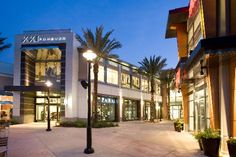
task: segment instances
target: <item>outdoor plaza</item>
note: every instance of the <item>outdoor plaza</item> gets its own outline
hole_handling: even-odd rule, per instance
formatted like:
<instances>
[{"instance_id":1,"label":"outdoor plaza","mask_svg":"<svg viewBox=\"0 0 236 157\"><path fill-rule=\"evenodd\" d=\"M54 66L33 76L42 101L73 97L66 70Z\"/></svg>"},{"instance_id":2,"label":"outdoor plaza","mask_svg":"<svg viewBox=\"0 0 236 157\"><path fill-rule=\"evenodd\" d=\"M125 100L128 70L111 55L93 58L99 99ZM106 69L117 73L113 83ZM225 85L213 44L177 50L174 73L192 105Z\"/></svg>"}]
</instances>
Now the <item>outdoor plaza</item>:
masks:
<instances>
[{"instance_id":1,"label":"outdoor plaza","mask_svg":"<svg viewBox=\"0 0 236 157\"><path fill-rule=\"evenodd\" d=\"M73 128L53 127L51 132L45 132L46 124L44 123L35 123L15 125L10 127L9 136L8 156L11 157L70 157L89 157L87 156L96 157L177 157L201 157L203 153L199 149L198 144L190 133L184 132L174 132L173 123L168 121L163 121L160 123L150 123L139 121L134 121L130 122L123 122L119 123L119 127L97 129L93 129L93 147L96 153L90 154L84 154L83 151L86 145L86 132L85 128Z\"/></svg>"}]
</instances>

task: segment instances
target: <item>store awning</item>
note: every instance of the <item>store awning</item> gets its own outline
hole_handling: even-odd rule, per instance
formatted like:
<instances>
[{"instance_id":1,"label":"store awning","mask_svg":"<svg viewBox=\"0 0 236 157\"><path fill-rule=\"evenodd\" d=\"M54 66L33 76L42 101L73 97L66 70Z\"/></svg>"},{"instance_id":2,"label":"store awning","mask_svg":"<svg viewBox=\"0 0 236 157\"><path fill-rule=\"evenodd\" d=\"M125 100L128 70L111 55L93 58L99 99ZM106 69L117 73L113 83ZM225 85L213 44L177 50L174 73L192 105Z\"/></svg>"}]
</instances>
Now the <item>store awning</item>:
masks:
<instances>
[{"instance_id":1,"label":"store awning","mask_svg":"<svg viewBox=\"0 0 236 157\"><path fill-rule=\"evenodd\" d=\"M212 38L204 39L200 40L198 44L194 50L192 52L190 56L187 60L185 66L185 67L189 67L199 58L204 55L209 54L221 55L228 54L235 54L236 52L236 35L231 35L233 36L228 36Z\"/></svg>"},{"instance_id":2,"label":"store awning","mask_svg":"<svg viewBox=\"0 0 236 157\"><path fill-rule=\"evenodd\" d=\"M9 101L0 101L0 104L3 105L8 104L6 105L13 104L13 102Z\"/></svg>"}]
</instances>

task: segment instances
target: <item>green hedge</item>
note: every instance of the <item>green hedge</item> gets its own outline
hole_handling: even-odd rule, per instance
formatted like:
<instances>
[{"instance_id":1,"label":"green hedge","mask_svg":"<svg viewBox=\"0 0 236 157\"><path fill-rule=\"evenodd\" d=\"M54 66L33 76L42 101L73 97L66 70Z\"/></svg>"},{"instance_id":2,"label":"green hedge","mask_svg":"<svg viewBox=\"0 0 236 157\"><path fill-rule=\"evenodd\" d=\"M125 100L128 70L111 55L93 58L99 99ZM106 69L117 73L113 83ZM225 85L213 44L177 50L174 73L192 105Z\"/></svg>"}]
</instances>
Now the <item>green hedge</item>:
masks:
<instances>
[{"instance_id":1,"label":"green hedge","mask_svg":"<svg viewBox=\"0 0 236 157\"><path fill-rule=\"evenodd\" d=\"M60 126L65 127L73 127L82 128L86 127L86 122L77 120L75 121L66 121L60 122Z\"/></svg>"},{"instance_id":2,"label":"green hedge","mask_svg":"<svg viewBox=\"0 0 236 157\"><path fill-rule=\"evenodd\" d=\"M119 125L116 123L110 122L106 122L100 121L98 122L97 122L93 124L93 128L102 128L111 127L115 127Z\"/></svg>"},{"instance_id":3,"label":"green hedge","mask_svg":"<svg viewBox=\"0 0 236 157\"><path fill-rule=\"evenodd\" d=\"M73 127L80 128L84 128L86 127L86 123L85 121L77 120L75 121L64 121L60 123L60 126L63 127ZM92 125L93 128L103 128L110 127L114 127L118 126L118 124L111 122L105 122L99 121L101 122L97 122L93 124Z\"/></svg>"}]
</instances>

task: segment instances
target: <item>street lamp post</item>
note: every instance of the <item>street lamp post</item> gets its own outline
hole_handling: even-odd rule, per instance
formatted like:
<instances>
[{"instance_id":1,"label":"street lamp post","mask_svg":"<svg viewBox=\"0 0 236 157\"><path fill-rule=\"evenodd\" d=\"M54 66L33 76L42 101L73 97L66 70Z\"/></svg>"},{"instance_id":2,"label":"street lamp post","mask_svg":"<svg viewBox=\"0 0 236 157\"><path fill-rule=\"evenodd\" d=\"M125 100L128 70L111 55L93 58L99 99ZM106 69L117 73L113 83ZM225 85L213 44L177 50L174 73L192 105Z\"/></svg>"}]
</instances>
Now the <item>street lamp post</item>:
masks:
<instances>
[{"instance_id":1,"label":"street lamp post","mask_svg":"<svg viewBox=\"0 0 236 157\"><path fill-rule=\"evenodd\" d=\"M51 81L47 80L45 83L48 88L48 97L47 95L48 103L48 110L47 115L48 113L47 118L47 127L46 131L51 131L50 122L50 87L53 85Z\"/></svg>"},{"instance_id":2,"label":"street lamp post","mask_svg":"<svg viewBox=\"0 0 236 157\"><path fill-rule=\"evenodd\" d=\"M92 135L91 118L91 80L90 76L91 63L97 56L93 51L89 50L87 50L87 51L83 53L83 57L86 58L86 59L88 63L88 80L87 84L85 82L81 82L82 86L86 88L87 86L88 88L88 98L87 103L88 103L87 124L87 146L84 150L85 155L86 154L90 154L94 153L94 149L92 147ZM86 85L84 85L85 83Z\"/></svg>"}]
</instances>

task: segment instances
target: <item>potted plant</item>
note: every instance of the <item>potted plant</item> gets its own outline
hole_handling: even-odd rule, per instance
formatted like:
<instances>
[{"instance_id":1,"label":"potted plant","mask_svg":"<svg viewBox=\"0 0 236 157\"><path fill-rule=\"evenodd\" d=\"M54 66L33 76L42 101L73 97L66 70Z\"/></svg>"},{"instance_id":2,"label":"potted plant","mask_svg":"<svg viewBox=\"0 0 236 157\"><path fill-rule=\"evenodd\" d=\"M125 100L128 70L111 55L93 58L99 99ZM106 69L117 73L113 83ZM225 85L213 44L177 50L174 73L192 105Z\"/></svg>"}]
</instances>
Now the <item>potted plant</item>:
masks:
<instances>
[{"instance_id":1,"label":"potted plant","mask_svg":"<svg viewBox=\"0 0 236 157\"><path fill-rule=\"evenodd\" d=\"M236 138L229 138L231 139L227 140L228 152L229 150L230 157L236 157Z\"/></svg>"},{"instance_id":2,"label":"potted plant","mask_svg":"<svg viewBox=\"0 0 236 157\"><path fill-rule=\"evenodd\" d=\"M202 139L203 137L203 132L200 131L194 134L194 138L198 141L201 152L203 149Z\"/></svg>"},{"instance_id":3,"label":"potted plant","mask_svg":"<svg viewBox=\"0 0 236 157\"><path fill-rule=\"evenodd\" d=\"M205 155L213 157L218 157L219 152L220 140L221 140L219 130L214 130L210 128L203 131L205 132L202 132L202 142L204 153Z\"/></svg>"},{"instance_id":4,"label":"potted plant","mask_svg":"<svg viewBox=\"0 0 236 157\"><path fill-rule=\"evenodd\" d=\"M181 132L182 129L183 131L183 120L181 119L177 119L174 123L174 125L175 131L180 132Z\"/></svg>"}]
</instances>

